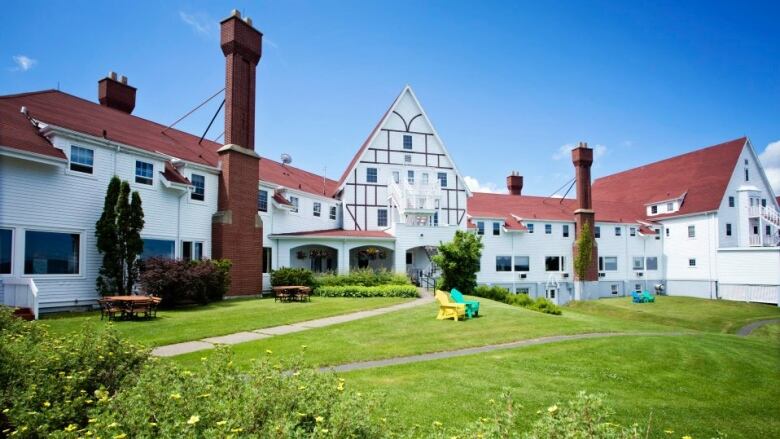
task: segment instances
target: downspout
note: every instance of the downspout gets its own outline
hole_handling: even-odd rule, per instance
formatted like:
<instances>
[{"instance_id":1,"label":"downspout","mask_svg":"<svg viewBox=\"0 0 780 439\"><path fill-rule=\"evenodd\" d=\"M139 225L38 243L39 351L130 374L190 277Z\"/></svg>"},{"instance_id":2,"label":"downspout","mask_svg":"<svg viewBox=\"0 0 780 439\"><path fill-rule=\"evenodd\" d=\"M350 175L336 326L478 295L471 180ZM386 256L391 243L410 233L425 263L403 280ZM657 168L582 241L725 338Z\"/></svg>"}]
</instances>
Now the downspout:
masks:
<instances>
[{"instance_id":1,"label":"downspout","mask_svg":"<svg viewBox=\"0 0 780 439\"><path fill-rule=\"evenodd\" d=\"M511 240L512 244L512 256L510 261L511 267L512 283L512 287L513 293L517 294L516 287L516 277L514 259L516 257L515 244L515 232L510 235L512 236Z\"/></svg>"},{"instance_id":2,"label":"downspout","mask_svg":"<svg viewBox=\"0 0 780 439\"><path fill-rule=\"evenodd\" d=\"M183 255L182 254L182 247L180 234L181 228L181 219L182 199L188 194L189 190L185 190L179 197L178 199L177 218L176 241L175 255L178 251L180 259Z\"/></svg>"}]
</instances>

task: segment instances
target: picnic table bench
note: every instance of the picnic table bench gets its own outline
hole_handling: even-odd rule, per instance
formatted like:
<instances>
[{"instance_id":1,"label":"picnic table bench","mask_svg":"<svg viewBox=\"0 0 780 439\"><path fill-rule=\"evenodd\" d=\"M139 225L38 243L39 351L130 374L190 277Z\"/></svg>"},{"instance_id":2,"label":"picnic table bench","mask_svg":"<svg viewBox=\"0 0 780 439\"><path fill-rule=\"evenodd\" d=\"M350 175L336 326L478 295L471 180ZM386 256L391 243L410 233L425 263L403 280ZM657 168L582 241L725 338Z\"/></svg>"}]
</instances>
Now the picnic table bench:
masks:
<instances>
[{"instance_id":1,"label":"picnic table bench","mask_svg":"<svg viewBox=\"0 0 780 439\"><path fill-rule=\"evenodd\" d=\"M107 316L109 321L116 318L118 316L123 319L131 319L142 316L146 318L156 317L157 308L163 299L155 296L139 295L123 295L121 296L106 296L98 301L101 309L101 320Z\"/></svg>"},{"instance_id":2,"label":"picnic table bench","mask_svg":"<svg viewBox=\"0 0 780 439\"><path fill-rule=\"evenodd\" d=\"M294 301L298 301L302 302L310 300L311 287L299 285L297 286L279 286L273 287L275 301L287 302Z\"/></svg>"}]
</instances>

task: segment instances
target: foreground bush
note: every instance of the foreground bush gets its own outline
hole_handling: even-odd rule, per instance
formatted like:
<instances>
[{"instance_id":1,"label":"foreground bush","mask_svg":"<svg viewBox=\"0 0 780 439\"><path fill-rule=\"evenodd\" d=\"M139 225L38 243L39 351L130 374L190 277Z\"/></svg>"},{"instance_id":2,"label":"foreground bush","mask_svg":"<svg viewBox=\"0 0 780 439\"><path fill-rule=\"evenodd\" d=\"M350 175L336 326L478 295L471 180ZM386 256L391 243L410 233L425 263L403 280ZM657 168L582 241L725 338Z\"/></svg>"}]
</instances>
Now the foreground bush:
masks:
<instances>
[{"instance_id":1,"label":"foreground bush","mask_svg":"<svg viewBox=\"0 0 780 439\"><path fill-rule=\"evenodd\" d=\"M531 310L554 315L562 315L562 309L549 300L543 297L539 297L535 300L531 298L526 294L513 294L503 287L495 286L490 286L480 285L475 288L473 295L496 301L503 302L511 305L523 307Z\"/></svg>"},{"instance_id":2,"label":"foreground bush","mask_svg":"<svg viewBox=\"0 0 780 439\"><path fill-rule=\"evenodd\" d=\"M321 286L314 290L315 295L323 297L399 297L415 298L418 297L417 289L414 285L391 285L369 286L352 285L338 286Z\"/></svg>"},{"instance_id":3,"label":"foreground bush","mask_svg":"<svg viewBox=\"0 0 780 439\"><path fill-rule=\"evenodd\" d=\"M295 268L284 267L271 271L271 282L272 286L307 286L313 289L317 286L313 273L309 270L302 268Z\"/></svg>"},{"instance_id":4,"label":"foreground bush","mask_svg":"<svg viewBox=\"0 0 780 439\"><path fill-rule=\"evenodd\" d=\"M406 275L397 273L384 269L375 271L371 269L358 269L352 271L346 275L327 274L316 277L316 282L318 286L343 286L350 285L369 286L392 285L410 285L411 283Z\"/></svg>"},{"instance_id":5,"label":"foreground bush","mask_svg":"<svg viewBox=\"0 0 780 439\"><path fill-rule=\"evenodd\" d=\"M0 430L5 430L9 433L16 432L15 437L44 437L59 431L80 428L87 424L89 410L106 402L109 395L117 391L127 377L136 374L147 358L147 353L139 347L119 337L110 327L97 333L86 330L63 337L52 335L40 322L24 322L12 316L10 308L0 307L0 408Z\"/></svg>"},{"instance_id":6,"label":"foreground bush","mask_svg":"<svg viewBox=\"0 0 780 439\"><path fill-rule=\"evenodd\" d=\"M207 304L214 301L222 300L230 285L230 261L222 260L183 261L164 258L152 258L144 262L141 277L141 285L146 293L155 295L163 298L162 307L173 307L184 304Z\"/></svg>"}]
</instances>

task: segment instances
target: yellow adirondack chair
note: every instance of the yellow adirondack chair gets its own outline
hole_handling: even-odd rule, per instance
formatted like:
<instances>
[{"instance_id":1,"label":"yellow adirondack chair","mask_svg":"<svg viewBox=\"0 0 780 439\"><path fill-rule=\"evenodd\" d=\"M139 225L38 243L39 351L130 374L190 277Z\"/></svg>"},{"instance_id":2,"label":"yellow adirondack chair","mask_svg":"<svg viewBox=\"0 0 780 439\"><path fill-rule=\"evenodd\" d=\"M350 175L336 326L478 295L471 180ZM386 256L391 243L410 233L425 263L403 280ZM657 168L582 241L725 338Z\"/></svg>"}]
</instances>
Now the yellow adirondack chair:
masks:
<instances>
[{"instance_id":1,"label":"yellow adirondack chair","mask_svg":"<svg viewBox=\"0 0 780 439\"><path fill-rule=\"evenodd\" d=\"M438 320L442 320L452 318L456 321L460 318L465 318L465 304L459 304L451 301L447 293L442 291L436 291L435 297L439 304L439 309L437 317Z\"/></svg>"}]
</instances>

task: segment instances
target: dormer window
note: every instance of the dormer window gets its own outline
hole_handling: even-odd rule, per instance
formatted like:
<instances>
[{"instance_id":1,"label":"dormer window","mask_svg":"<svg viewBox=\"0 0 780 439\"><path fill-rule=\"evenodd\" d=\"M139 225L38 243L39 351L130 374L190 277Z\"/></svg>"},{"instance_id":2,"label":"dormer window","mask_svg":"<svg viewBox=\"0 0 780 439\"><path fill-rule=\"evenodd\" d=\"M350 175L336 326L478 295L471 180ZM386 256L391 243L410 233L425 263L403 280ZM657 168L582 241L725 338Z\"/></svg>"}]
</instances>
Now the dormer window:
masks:
<instances>
[{"instance_id":1,"label":"dormer window","mask_svg":"<svg viewBox=\"0 0 780 439\"><path fill-rule=\"evenodd\" d=\"M651 214L657 214L658 212L658 207L657 205L653 205L652 207L651 205Z\"/></svg>"},{"instance_id":2,"label":"dormer window","mask_svg":"<svg viewBox=\"0 0 780 439\"><path fill-rule=\"evenodd\" d=\"M672 212L674 209L674 203L672 202L668 202L666 206L667 213L668 212Z\"/></svg>"}]
</instances>

